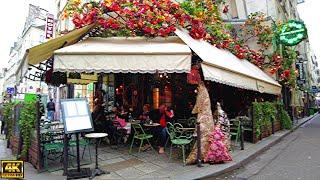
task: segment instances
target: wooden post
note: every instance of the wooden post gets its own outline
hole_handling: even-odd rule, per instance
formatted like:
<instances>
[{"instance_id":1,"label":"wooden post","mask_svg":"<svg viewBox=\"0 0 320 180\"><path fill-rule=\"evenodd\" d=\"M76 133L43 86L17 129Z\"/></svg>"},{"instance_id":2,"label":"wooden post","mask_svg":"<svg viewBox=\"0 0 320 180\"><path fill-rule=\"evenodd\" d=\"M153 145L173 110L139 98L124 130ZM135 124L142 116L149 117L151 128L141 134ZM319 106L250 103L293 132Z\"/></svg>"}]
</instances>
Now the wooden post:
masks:
<instances>
[{"instance_id":1,"label":"wooden post","mask_svg":"<svg viewBox=\"0 0 320 180\"><path fill-rule=\"evenodd\" d=\"M240 122L240 142L241 150L244 150L244 137L243 132L244 134L243 129L242 120L240 120L239 124Z\"/></svg>"},{"instance_id":2,"label":"wooden post","mask_svg":"<svg viewBox=\"0 0 320 180\"><path fill-rule=\"evenodd\" d=\"M40 111L40 104L38 100L36 103L36 124L35 126L36 130L37 146L38 154L37 152L38 166L38 172L40 172L42 170L43 166L43 162L41 147L41 143L40 126L40 121L41 117L39 116L41 116Z\"/></svg>"}]
</instances>

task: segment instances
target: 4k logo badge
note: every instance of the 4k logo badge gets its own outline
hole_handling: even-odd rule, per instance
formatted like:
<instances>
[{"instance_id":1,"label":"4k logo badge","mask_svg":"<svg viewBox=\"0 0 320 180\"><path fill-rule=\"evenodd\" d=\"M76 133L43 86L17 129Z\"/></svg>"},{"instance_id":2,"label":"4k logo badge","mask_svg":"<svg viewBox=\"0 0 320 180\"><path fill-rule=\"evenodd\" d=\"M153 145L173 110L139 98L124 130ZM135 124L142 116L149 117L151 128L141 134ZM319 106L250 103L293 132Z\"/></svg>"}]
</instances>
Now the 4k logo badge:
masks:
<instances>
[{"instance_id":1,"label":"4k logo badge","mask_svg":"<svg viewBox=\"0 0 320 180\"><path fill-rule=\"evenodd\" d=\"M7 160L1 160L1 177L4 178L24 178L24 163L23 161Z\"/></svg>"}]
</instances>

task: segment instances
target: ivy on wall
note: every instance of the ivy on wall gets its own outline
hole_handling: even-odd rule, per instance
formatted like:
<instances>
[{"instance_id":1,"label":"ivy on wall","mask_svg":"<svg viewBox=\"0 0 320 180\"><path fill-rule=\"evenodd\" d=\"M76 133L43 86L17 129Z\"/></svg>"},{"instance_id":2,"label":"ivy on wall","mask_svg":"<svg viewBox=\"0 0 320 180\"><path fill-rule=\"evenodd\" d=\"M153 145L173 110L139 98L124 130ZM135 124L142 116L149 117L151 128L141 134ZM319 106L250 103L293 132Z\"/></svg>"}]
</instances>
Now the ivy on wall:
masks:
<instances>
[{"instance_id":1,"label":"ivy on wall","mask_svg":"<svg viewBox=\"0 0 320 180\"><path fill-rule=\"evenodd\" d=\"M261 135L264 128L267 128L271 126L271 122L275 120L276 118L276 112L277 114L276 106L271 102L254 102L253 105L253 115L255 123L256 135L256 137L259 137Z\"/></svg>"},{"instance_id":2,"label":"ivy on wall","mask_svg":"<svg viewBox=\"0 0 320 180\"><path fill-rule=\"evenodd\" d=\"M278 112L279 119L281 124L282 128L287 129L292 129L292 122L290 117L284 107L284 104L281 102L276 102L275 104L277 108Z\"/></svg>"},{"instance_id":3,"label":"ivy on wall","mask_svg":"<svg viewBox=\"0 0 320 180\"><path fill-rule=\"evenodd\" d=\"M19 122L21 134L23 138L23 147L21 155L24 157L27 156L28 150L30 148L31 142L35 128L36 116L36 109L35 102L24 102L21 111L20 119Z\"/></svg>"},{"instance_id":4,"label":"ivy on wall","mask_svg":"<svg viewBox=\"0 0 320 180\"><path fill-rule=\"evenodd\" d=\"M15 104L11 102L9 103L5 103L3 108L3 112L4 120L6 124L7 128L7 134L8 134L7 138L10 139L11 135L12 137L13 131L13 109Z\"/></svg>"},{"instance_id":5,"label":"ivy on wall","mask_svg":"<svg viewBox=\"0 0 320 180\"><path fill-rule=\"evenodd\" d=\"M282 128L287 129L291 129L292 127L292 122L290 118L290 117L286 111L282 102L278 101L276 102L253 102L253 118L255 126L256 132L256 137L259 137L262 133L263 129L266 128L270 127L272 121L274 121L278 118L280 122Z\"/></svg>"}]
</instances>

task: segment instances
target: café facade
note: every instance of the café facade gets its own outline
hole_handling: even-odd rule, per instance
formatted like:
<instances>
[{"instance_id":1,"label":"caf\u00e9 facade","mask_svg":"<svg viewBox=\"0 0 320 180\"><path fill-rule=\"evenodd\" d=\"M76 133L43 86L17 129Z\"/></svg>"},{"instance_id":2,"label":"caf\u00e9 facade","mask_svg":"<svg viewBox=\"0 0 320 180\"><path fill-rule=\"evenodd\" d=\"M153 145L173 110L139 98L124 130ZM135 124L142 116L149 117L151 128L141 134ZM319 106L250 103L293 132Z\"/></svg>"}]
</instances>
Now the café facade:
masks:
<instances>
[{"instance_id":1,"label":"caf\u00e9 facade","mask_svg":"<svg viewBox=\"0 0 320 180\"><path fill-rule=\"evenodd\" d=\"M273 95L277 96L281 94L281 85L270 76L248 61L239 59L228 51L222 50L215 47L203 40L196 40L191 37L185 29L177 29L175 32L176 36L166 37L168 38L157 37L152 39L143 37L111 37L107 38L93 37L92 32L96 32L93 24L85 27L75 30L63 36L58 37L45 43L32 48L28 50L26 58L27 64L35 65L42 64L49 58L52 65L50 68L51 72L67 73L67 79L66 84L87 84L100 82L100 88L107 92L105 99L112 101L106 103L112 106L116 103L122 104L132 100L131 95L134 90L138 90L139 101L142 105L146 103L152 104L152 107L156 108L163 103L170 105L178 104L182 101L178 98L192 97L188 95L194 90L188 81L193 78L200 78L207 82L212 82L259 93ZM21 68L21 78L27 74L26 68ZM81 75L71 77L70 73L80 73ZM91 91L91 102L95 93ZM184 109L188 102L185 102ZM94 86L95 90L99 86Z\"/></svg>"},{"instance_id":2,"label":"caf\u00e9 facade","mask_svg":"<svg viewBox=\"0 0 320 180\"><path fill-rule=\"evenodd\" d=\"M37 67L46 66L45 70L42 70L42 80L46 79L51 85L50 80L64 79L56 84L57 90L54 96L57 102L62 98L76 98L74 84L83 87L83 94L79 95L88 99L92 109L97 92L103 90L103 101L106 113L110 112L114 106L126 106L140 112L144 104L150 104L152 109L158 109L161 104L166 104L174 109L176 118L189 118L196 99L197 82L201 80L206 83L210 96L214 97L212 104L223 99L218 97L210 88L220 86L238 90L252 92L254 96L248 104L258 97L264 97L275 99L281 94L281 85L260 69L246 60L239 59L228 51L219 49L205 41L193 39L185 29L176 29L175 36L150 38L140 37L110 37L106 38L96 37L98 31L94 25L88 25L51 40L28 50L24 60L24 65L30 65ZM17 73L22 77L28 76L28 68L22 66ZM229 101L237 101L236 98Z\"/></svg>"}]
</instances>

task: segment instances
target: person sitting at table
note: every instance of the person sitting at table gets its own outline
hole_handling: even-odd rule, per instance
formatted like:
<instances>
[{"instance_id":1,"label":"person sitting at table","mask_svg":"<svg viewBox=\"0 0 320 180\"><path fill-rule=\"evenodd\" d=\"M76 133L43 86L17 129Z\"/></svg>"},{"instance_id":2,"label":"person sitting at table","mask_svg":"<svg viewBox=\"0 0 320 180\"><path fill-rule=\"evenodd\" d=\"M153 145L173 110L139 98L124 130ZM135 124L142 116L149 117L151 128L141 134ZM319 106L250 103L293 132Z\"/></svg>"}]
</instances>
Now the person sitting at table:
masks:
<instances>
[{"instance_id":1,"label":"person sitting at table","mask_svg":"<svg viewBox=\"0 0 320 180\"><path fill-rule=\"evenodd\" d=\"M105 123L104 108L101 104L97 103L96 102L99 100L95 99L96 106L95 104L95 106L91 115L92 115L93 123L94 127L94 131L97 132L104 132L105 127Z\"/></svg>"},{"instance_id":2,"label":"person sitting at table","mask_svg":"<svg viewBox=\"0 0 320 180\"><path fill-rule=\"evenodd\" d=\"M116 108L116 116L122 119L123 119L127 120L128 118L128 113L123 106L120 106Z\"/></svg>"},{"instance_id":3,"label":"person sitting at table","mask_svg":"<svg viewBox=\"0 0 320 180\"><path fill-rule=\"evenodd\" d=\"M145 104L143 107L143 111L141 115L139 117L140 120L144 121L149 119L150 107L150 105L149 104Z\"/></svg>"},{"instance_id":4,"label":"person sitting at table","mask_svg":"<svg viewBox=\"0 0 320 180\"><path fill-rule=\"evenodd\" d=\"M154 119L154 122L159 123L160 125L159 127L155 128L154 133L155 136L158 136L159 142L159 154L163 154L164 152L164 147L166 143L168 137L167 130L167 122L170 122L174 116L174 113L172 109L167 106L163 104L159 108L159 114L158 118Z\"/></svg>"}]
</instances>

